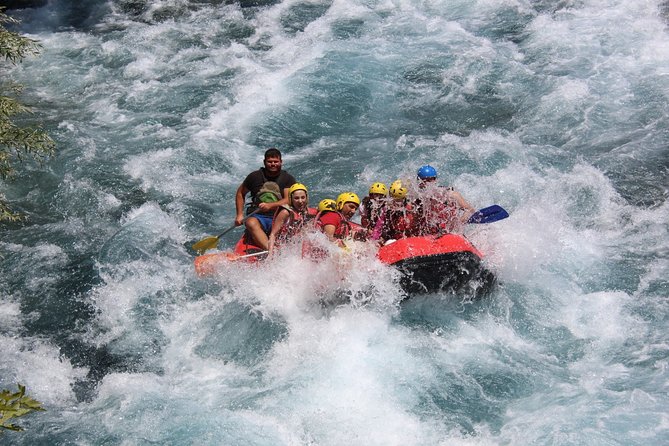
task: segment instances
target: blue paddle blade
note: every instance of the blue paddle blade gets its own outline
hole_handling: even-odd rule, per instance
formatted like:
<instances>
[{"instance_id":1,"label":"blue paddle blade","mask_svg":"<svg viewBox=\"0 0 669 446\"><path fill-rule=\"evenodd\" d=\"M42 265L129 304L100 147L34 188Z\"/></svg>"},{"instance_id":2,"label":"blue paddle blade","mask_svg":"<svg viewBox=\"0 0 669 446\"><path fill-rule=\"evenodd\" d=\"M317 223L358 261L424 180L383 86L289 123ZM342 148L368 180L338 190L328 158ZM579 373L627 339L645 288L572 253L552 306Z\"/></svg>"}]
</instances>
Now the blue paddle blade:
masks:
<instances>
[{"instance_id":1,"label":"blue paddle blade","mask_svg":"<svg viewBox=\"0 0 669 446\"><path fill-rule=\"evenodd\" d=\"M486 223L490 223L504 219L509 216L508 212L499 205L494 205L484 208L483 208L476 212L468 219L467 223L482 224Z\"/></svg>"}]
</instances>

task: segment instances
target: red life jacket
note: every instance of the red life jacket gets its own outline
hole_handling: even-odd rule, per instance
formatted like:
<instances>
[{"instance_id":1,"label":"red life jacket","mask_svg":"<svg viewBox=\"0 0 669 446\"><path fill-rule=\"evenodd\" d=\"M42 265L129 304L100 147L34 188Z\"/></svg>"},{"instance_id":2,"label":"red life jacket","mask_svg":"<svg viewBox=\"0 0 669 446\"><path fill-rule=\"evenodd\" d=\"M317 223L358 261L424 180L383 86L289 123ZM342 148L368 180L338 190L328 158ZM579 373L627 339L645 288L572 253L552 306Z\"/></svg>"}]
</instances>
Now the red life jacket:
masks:
<instances>
[{"instance_id":1,"label":"red life jacket","mask_svg":"<svg viewBox=\"0 0 669 446\"><path fill-rule=\"evenodd\" d=\"M335 228L334 237L338 239L342 239L347 238L351 230L351 224L340 212L336 211L326 210L327 211L320 212L316 215L315 224L317 229L323 232L323 228L324 226L320 218L324 214L329 212L333 212L337 213L340 217L340 222Z\"/></svg>"},{"instance_id":2,"label":"red life jacket","mask_svg":"<svg viewBox=\"0 0 669 446\"><path fill-rule=\"evenodd\" d=\"M383 215L382 227L380 229L380 236L383 240L400 239L417 235L420 230L420 219L416 212L416 208L406 201L400 208L394 208L390 207L386 209Z\"/></svg>"},{"instance_id":3,"label":"red life jacket","mask_svg":"<svg viewBox=\"0 0 669 446\"><path fill-rule=\"evenodd\" d=\"M446 232L451 232L459 226L460 222L458 218L459 208L458 204L449 198L448 193L454 189L451 187L439 187L432 195L427 197L416 200L417 222L419 230L417 235L427 235L442 234Z\"/></svg>"},{"instance_id":4,"label":"red life jacket","mask_svg":"<svg viewBox=\"0 0 669 446\"><path fill-rule=\"evenodd\" d=\"M383 212L387 199L385 198L373 200L369 196L365 196L359 209L362 226L368 229L373 229L378 220Z\"/></svg>"},{"instance_id":5,"label":"red life jacket","mask_svg":"<svg viewBox=\"0 0 669 446\"><path fill-rule=\"evenodd\" d=\"M274 216L275 218L282 209L286 209L289 213L289 217L284 223L280 231L277 235L277 239L285 240L292 237L300 231L308 222L316 217L318 213L317 209L308 207L304 212L298 212L293 208L287 205L282 205L277 210Z\"/></svg>"},{"instance_id":6,"label":"red life jacket","mask_svg":"<svg viewBox=\"0 0 669 446\"><path fill-rule=\"evenodd\" d=\"M432 202L428 212L425 216L426 221L425 232L429 234L442 234L446 232L452 232L459 224L458 214L459 208L455 202L449 201L443 202Z\"/></svg>"}]
</instances>

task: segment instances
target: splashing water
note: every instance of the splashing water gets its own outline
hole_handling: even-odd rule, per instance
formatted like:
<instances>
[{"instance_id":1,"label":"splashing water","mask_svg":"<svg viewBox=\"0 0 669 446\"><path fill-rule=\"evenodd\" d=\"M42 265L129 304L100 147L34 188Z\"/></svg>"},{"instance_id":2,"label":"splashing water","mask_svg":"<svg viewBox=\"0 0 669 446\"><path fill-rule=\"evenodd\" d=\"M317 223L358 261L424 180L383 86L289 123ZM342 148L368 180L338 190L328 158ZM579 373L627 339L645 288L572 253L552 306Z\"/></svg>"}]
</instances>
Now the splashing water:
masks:
<instances>
[{"instance_id":1,"label":"splashing water","mask_svg":"<svg viewBox=\"0 0 669 446\"><path fill-rule=\"evenodd\" d=\"M669 43L666 5L657 1L351 2L258 1L114 0L109 2L53 0L41 7L11 12L23 20L20 30L41 41L44 54L9 70L12 77L26 85L26 97L60 147L58 156L43 169L27 163L17 181L6 185L7 198L30 218L26 225L6 227L0 238L0 386L12 389L20 381L49 411L26 417L24 433L2 435L10 444L314 444L318 445L663 444L669 434L667 387L669 290L667 178L669 135ZM482 251L500 283L490 297L473 301L444 293L405 298L394 271L367 253L325 262L305 262L296 246L255 267L239 262L223 266L214 279L196 277L188 245L233 224L235 190L246 174L260 166L264 149L278 146L284 152L284 167L309 187L311 204L349 189L363 196L371 182L413 178L418 167L428 163L438 168L440 185L451 185L478 209L497 202L510 212L510 218L488 225L469 225L464 233ZM221 248L233 246L241 229L223 238Z\"/></svg>"}]
</instances>

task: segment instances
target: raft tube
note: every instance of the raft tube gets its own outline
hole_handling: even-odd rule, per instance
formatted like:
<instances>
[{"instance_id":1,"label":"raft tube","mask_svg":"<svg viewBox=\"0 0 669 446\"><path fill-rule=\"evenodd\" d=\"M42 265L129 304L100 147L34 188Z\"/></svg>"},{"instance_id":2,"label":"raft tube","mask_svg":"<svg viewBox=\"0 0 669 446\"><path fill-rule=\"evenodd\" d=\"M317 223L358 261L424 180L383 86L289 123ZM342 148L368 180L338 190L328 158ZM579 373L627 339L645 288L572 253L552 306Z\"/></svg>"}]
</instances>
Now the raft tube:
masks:
<instances>
[{"instance_id":1,"label":"raft tube","mask_svg":"<svg viewBox=\"0 0 669 446\"><path fill-rule=\"evenodd\" d=\"M381 247L377 255L382 262L395 267L402 272L400 283L404 291L410 294L422 293L445 292L480 297L490 292L496 283L495 275L483 265L483 255L465 237L454 234L448 234L441 236L430 236L412 237L401 239Z\"/></svg>"},{"instance_id":2,"label":"raft tube","mask_svg":"<svg viewBox=\"0 0 669 446\"><path fill-rule=\"evenodd\" d=\"M194 259L194 264L197 275L203 277L213 275L220 266L226 263L234 261L242 261L250 263L254 263L264 257L260 255L254 256L251 254L266 252L259 247L248 243L244 234L236 244L232 252L228 251L211 253L198 256Z\"/></svg>"}]
</instances>

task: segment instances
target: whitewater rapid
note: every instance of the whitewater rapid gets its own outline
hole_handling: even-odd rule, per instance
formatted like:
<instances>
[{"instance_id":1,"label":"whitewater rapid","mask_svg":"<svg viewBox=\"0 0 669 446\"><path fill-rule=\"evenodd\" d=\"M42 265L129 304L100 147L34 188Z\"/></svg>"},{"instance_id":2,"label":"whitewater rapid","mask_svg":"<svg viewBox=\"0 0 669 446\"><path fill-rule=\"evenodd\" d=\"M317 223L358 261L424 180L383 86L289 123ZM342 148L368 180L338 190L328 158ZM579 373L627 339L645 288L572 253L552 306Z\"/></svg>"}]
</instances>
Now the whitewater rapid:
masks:
<instances>
[{"instance_id":1,"label":"whitewater rapid","mask_svg":"<svg viewBox=\"0 0 669 446\"><path fill-rule=\"evenodd\" d=\"M42 54L8 70L11 77L26 85L25 97L36 109L29 121L42 123L58 144L58 155L43 167L25 162L16 181L2 186L6 197L29 218L26 223L5 226L0 234L0 387L13 389L18 381L48 409L18 421L27 431L0 435L7 444L415 445L578 444L666 444L669 437L668 290L669 42L666 5L658 1L299 1L227 3L183 0L50 1L44 7L11 12L23 21L21 31L42 42ZM438 168L441 184L454 186L477 208L499 203L511 214L507 220L466 228L466 235L485 255L500 284L489 298L473 301L448 294L405 297L397 283L397 273L369 256L348 262L342 276L333 263L305 264L296 249L258 268L229 264L216 278L203 280L194 275L192 243L209 234L216 234L233 224L235 191L245 175L261 165L263 151L271 145L283 150L285 168L309 187L311 203L349 189L363 196L373 182L412 179L418 166L428 163ZM354 298L343 306L321 306L321 297L342 294ZM233 230L220 244L230 248L241 233Z\"/></svg>"}]
</instances>

